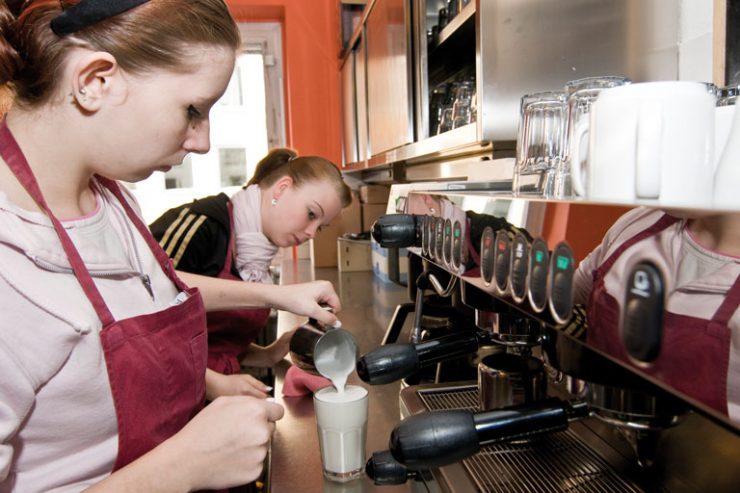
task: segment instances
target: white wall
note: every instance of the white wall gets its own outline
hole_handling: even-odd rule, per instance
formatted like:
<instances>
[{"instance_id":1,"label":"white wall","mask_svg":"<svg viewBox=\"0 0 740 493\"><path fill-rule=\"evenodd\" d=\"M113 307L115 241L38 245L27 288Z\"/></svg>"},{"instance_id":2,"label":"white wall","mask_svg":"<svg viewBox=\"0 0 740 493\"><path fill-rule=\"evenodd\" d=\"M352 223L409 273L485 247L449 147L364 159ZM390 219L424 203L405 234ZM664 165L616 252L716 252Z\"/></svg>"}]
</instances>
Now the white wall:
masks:
<instances>
[{"instance_id":1,"label":"white wall","mask_svg":"<svg viewBox=\"0 0 740 493\"><path fill-rule=\"evenodd\" d=\"M680 30L679 37L679 79L712 82L713 74L713 1L709 0L681 0L679 25Z\"/></svg>"}]
</instances>

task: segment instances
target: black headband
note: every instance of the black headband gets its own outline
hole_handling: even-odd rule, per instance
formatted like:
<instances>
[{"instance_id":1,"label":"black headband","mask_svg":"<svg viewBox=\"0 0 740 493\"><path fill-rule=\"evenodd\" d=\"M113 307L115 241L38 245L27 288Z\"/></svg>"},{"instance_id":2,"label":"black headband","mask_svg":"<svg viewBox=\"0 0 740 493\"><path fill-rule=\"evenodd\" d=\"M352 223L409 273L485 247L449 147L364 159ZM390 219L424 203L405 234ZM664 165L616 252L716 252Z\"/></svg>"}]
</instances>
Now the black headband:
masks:
<instances>
[{"instance_id":1,"label":"black headband","mask_svg":"<svg viewBox=\"0 0 740 493\"><path fill-rule=\"evenodd\" d=\"M78 31L84 28L103 20L117 15L151 0L81 0L78 4L65 10L51 21L51 28L54 33L61 37Z\"/></svg>"}]
</instances>

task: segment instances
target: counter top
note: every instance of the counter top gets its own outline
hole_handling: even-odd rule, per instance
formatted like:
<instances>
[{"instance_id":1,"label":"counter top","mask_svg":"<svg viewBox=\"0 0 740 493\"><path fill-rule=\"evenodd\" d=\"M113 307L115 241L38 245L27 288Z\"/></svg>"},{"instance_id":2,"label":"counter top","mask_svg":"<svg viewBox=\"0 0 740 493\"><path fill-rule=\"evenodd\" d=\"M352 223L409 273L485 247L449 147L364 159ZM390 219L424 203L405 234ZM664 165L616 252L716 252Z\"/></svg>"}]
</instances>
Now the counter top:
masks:
<instances>
[{"instance_id":1,"label":"counter top","mask_svg":"<svg viewBox=\"0 0 740 493\"><path fill-rule=\"evenodd\" d=\"M283 377L290 363L285 361L276 367L275 397L285 408L285 416L278 422L272 445L269 470L268 488L271 493L350 493L379 492L392 493L417 491L413 481L397 486L377 486L366 476L348 483L335 483L325 479L322 474L318 440L312 397L283 397L282 392ZM339 273L335 268L312 268L308 260L284 260L281 265L281 284L323 279L333 283L342 303L342 310L338 315L344 329L352 332L357 339L361 355L366 353L380 344L397 305L408 301L407 288L391 283L385 283L373 276L372 272ZM400 421L399 398L400 382L381 386L371 386L360 381L354 373L349 382L361 385L369 390L369 407L366 452L367 458L375 451L387 449L390 431ZM305 322L305 318L281 311L278 316L278 335ZM407 330L412 320L407 320Z\"/></svg>"}]
</instances>

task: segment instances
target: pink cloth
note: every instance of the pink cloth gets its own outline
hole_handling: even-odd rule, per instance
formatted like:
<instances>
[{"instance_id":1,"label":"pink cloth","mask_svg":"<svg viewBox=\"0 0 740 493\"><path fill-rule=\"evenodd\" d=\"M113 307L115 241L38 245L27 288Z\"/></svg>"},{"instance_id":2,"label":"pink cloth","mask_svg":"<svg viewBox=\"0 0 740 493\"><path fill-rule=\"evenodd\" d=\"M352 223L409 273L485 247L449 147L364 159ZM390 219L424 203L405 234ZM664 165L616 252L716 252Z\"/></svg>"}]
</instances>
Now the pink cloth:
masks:
<instances>
[{"instance_id":1,"label":"pink cloth","mask_svg":"<svg viewBox=\"0 0 740 493\"><path fill-rule=\"evenodd\" d=\"M262 231L261 214L261 191L258 185L252 185L235 193L231 198L233 209L233 223L235 243L235 264L241 278L245 281L273 284L272 278L269 272L269 268L272 260L278 251L278 247L269 241Z\"/></svg>"},{"instance_id":2,"label":"pink cloth","mask_svg":"<svg viewBox=\"0 0 740 493\"><path fill-rule=\"evenodd\" d=\"M286 372L282 389L284 397L295 397L299 396L310 395L321 388L332 385L331 381L324 377L311 374L292 365Z\"/></svg>"}]
</instances>

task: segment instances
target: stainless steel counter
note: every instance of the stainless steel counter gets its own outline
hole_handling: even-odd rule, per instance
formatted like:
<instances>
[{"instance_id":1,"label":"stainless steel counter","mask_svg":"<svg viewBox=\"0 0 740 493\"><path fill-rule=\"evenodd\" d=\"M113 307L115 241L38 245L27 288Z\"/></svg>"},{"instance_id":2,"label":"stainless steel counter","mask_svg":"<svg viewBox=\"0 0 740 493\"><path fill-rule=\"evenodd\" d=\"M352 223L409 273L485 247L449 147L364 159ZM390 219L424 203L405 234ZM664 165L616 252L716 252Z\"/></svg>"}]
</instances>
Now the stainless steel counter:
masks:
<instances>
[{"instance_id":1,"label":"stainless steel counter","mask_svg":"<svg viewBox=\"0 0 740 493\"><path fill-rule=\"evenodd\" d=\"M311 396L297 397L282 397L283 376L289 365L285 362L276 368L275 397L285 408L285 417L278 422L272 445L268 486L271 493L359 493L376 491L389 493L423 491L423 487L411 481L399 486L377 486L367 477L348 483L334 483L325 479L322 474L315 418ZM283 261L281 268L281 284L322 279L332 281L341 299L343 309L338 315L344 327L356 336L361 355L378 346L397 305L408 300L406 289L395 284L382 282L373 276L372 272L339 273L335 268L312 269L308 260ZM369 390L369 409L366 451L368 458L374 451L387 449L390 432L400 419L399 408L400 383L369 387L353 375L349 382L362 385ZM307 319L281 311L278 316L278 334L295 328Z\"/></svg>"}]
</instances>

